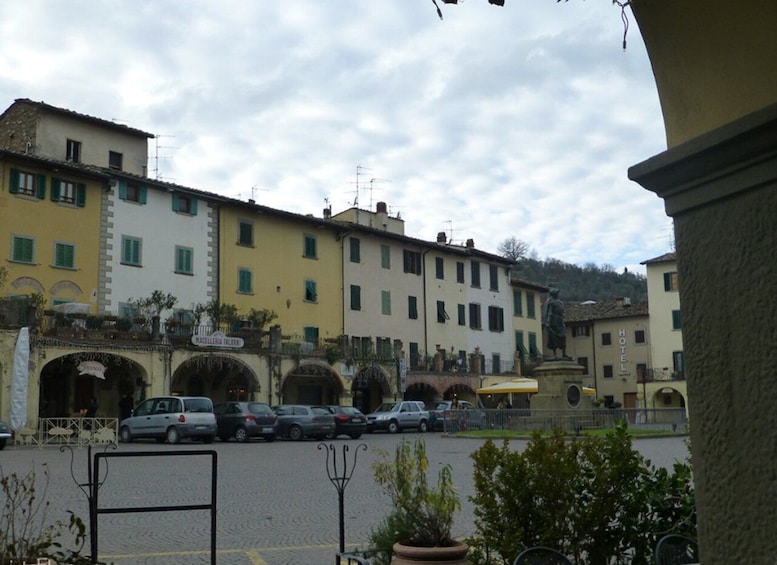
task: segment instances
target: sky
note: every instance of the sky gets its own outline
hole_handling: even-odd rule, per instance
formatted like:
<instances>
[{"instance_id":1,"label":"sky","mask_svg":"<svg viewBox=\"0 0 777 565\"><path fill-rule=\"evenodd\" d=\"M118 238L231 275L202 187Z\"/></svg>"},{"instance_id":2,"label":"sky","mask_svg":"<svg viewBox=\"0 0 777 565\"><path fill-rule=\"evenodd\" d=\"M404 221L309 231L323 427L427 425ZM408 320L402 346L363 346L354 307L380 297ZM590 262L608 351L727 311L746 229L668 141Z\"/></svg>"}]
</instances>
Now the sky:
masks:
<instances>
[{"instance_id":1,"label":"sky","mask_svg":"<svg viewBox=\"0 0 777 565\"><path fill-rule=\"evenodd\" d=\"M0 112L21 97L128 125L158 136L149 143L149 177L320 218L328 205L335 214L354 205L372 210L379 201L404 220L406 235L434 242L440 231L455 245L473 239L477 249L498 254L498 244L510 236L527 243L533 255L581 265L592 264L644 273L640 262L672 251L672 226L660 198L627 179L627 168L667 149L660 106L645 48L631 10L624 51L621 9L609 0L507 0L502 8L483 0L460 0L458 6L437 1L444 17L440 19L432 0L104 0L0 2Z\"/></svg>"}]
</instances>

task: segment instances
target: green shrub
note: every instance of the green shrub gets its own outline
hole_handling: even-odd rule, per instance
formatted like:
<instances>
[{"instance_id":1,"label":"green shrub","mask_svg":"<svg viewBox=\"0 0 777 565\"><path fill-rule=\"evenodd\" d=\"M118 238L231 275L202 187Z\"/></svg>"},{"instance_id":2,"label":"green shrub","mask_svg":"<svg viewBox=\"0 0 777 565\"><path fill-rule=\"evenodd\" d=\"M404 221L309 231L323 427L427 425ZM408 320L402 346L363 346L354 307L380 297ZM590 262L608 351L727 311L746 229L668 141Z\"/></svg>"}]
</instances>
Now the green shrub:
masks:
<instances>
[{"instance_id":1,"label":"green shrub","mask_svg":"<svg viewBox=\"0 0 777 565\"><path fill-rule=\"evenodd\" d=\"M652 563L655 544L658 538L670 531L695 536L696 519L691 470L689 464L675 463L674 472L654 467L633 449L625 425L620 425L603 437L584 437L568 441L560 430L548 437L536 433L522 454L511 450L506 439L500 449L490 440L473 453L475 494L471 499L474 504L476 534L469 541L472 563L511 564L521 548L539 545L551 546L574 558L578 564L601 565L628 564L645 565Z\"/></svg>"}]
</instances>

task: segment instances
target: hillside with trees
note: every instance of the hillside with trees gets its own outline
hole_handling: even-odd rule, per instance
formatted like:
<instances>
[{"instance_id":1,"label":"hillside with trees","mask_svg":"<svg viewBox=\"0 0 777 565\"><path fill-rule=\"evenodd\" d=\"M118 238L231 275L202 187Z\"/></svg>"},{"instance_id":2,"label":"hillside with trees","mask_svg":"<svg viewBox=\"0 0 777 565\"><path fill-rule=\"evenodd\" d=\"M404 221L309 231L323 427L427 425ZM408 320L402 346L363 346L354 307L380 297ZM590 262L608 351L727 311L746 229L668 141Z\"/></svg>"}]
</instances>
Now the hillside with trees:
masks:
<instances>
[{"instance_id":1,"label":"hillside with trees","mask_svg":"<svg viewBox=\"0 0 777 565\"><path fill-rule=\"evenodd\" d=\"M498 249L500 254L514 260L518 263L512 272L518 277L550 287L558 287L561 292L561 299L566 302L582 302L588 300L598 301L609 300L619 297L628 297L634 302L647 301L647 283L644 275L627 271L616 272L612 266L606 265L598 266L593 263L587 263L583 267L551 258L539 259L534 252L529 255L529 246L525 243L511 236L500 243Z\"/></svg>"}]
</instances>

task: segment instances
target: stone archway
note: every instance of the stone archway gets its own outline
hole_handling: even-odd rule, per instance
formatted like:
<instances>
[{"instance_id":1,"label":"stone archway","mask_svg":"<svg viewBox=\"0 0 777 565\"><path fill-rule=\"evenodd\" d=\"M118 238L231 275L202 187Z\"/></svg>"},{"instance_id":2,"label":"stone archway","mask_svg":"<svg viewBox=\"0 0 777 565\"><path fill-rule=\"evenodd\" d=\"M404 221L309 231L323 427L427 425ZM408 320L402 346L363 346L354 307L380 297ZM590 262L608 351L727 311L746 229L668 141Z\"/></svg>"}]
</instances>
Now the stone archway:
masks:
<instances>
[{"instance_id":1,"label":"stone archway","mask_svg":"<svg viewBox=\"0 0 777 565\"><path fill-rule=\"evenodd\" d=\"M324 404L335 405L339 404L344 388L340 377L328 364L312 362L300 364L289 371L283 379L281 386L281 397L283 403L312 404Z\"/></svg>"},{"instance_id":2,"label":"stone archway","mask_svg":"<svg viewBox=\"0 0 777 565\"><path fill-rule=\"evenodd\" d=\"M101 417L120 417L121 413L120 405L123 398L129 397L134 405L145 397L145 392L148 376L145 368L137 362L117 354L91 351L65 354L48 361L41 370L38 400L38 418L69 417L85 410L91 397L97 398L98 407L97 415Z\"/></svg>"},{"instance_id":3,"label":"stone archway","mask_svg":"<svg viewBox=\"0 0 777 565\"><path fill-rule=\"evenodd\" d=\"M381 404L384 398L391 397L393 389L390 384L389 377L381 367L371 365L360 368L354 377L351 384L352 404L366 414L371 412Z\"/></svg>"},{"instance_id":4,"label":"stone archway","mask_svg":"<svg viewBox=\"0 0 777 565\"><path fill-rule=\"evenodd\" d=\"M258 396L261 390L261 384L258 377L252 368L242 360L225 354L208 353L194 356L182 362L173 372L171 382L171 394L210 397L215 404L229 400L258 400Z\"/></svg>"}]
</instances>

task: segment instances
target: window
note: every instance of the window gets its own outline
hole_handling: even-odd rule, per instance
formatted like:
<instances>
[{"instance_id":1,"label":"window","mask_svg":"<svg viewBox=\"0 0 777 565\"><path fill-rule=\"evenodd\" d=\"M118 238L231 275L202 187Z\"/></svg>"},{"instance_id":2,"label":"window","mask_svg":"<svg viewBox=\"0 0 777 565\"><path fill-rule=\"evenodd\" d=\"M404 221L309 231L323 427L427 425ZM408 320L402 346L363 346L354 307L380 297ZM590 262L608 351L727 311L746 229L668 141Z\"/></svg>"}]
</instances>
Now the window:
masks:
<instances>
[{"instance_id":1,"label":"window","mask_svg":"<svg viewBox=\"0 0 777 565\"><path fill-rule=\"evenodd\" d=\"M644 383L646 379L645 378L647 374L647 365L644 363L636 363L636 369L637 383Z\"/></svg>"},{"instance_id":2,"label":"window","mask_svg":"<svg viewBox=\"0 0 777 565\"><path fill-rule=\"evenodd\" d=\"M534 319L536 318L536 314L535 295L533 292L526 292L526 314L527 318Z\"/></svg>"},{"instance_id":3,"label":"window","mask_svg":"<svg viewBox=\"0 0 777 565\"><path fill-rule=\"evenodd\" d=\"M187 194L180 194L175 191L172 195L172 211L184 214L188 214L193 216L197 214L197 199Z\"/></svg>"},{"instance_id":4,"label":"window","mask_svg":"<svg viewBox=\"0 0 777 565\"><path fill-rule=\"evenodd\" d=\"M311 326L304 326L303 330L305 342L312 343L317 347L319 340L319 328Z\"/></svg>"},{"instance_id":5,"label":"window","mask_svg":"<svg viewBox=\"0 0 777 565\"><path fill-rule=\"evenodd\" d=\"M418 319L417 297L413 296L408 296L408 317L411 319Z\"/></svg>"},{"instance_id":6,"label":"window","mask_svg":"<svg viewBox=\"0 0 777 565\"><path fill-rule=\"evenodd\" d=\"M361 310L361 287L357 285L350 285L350 306L351 310L357 311Z\"/></svg>"},{"instance_id":7,"label":"window","mask_svg":"<svg viewBox=\"0 0 777 565\"><path fill-rule=\"evenodd\" d=\"M109 151L109 168L116 170L122 170L123 158L123 154L113 151Z\"/></svg>"},{"instance_id":8,"label":"window","mask_svg":"<svg viewBox=\"0 0 777 565\"><path fill-rule=\"evenodd\" d=\"M391 296L390 291L381 291L381 313L384 315L391 315Z\"/></svg>"},{"instance_id":9,"label":"window","mask_svg":"<svg viewBox=\"0 0 777 565\"><path fill-rule=\"evenodd\" d=\"M601 345L604 346L608 346L612 345L612 334L609 332L605 332L601 334Z\"/></svg>"},{"instance_id":10,"label":"window","mask_svg":"<svg viewBox=\"0 0 777 565\"><path fill-rule=\"evenodd\" d=\"M672 355L673 357L673 370L674 372L673 377L680 379L684 378L684 360L683 351L674 351Z\"/></svg>"},{"instance_id":11,"label":"window","mask_svg":"<svg viewBox=\"0 0 777 565\"><path fill-rule=\"evenodd\" d=\"M477 261L471 261L471 286L479 288L480 286L480 263Z\"/></svg>"},{"instance_id":12,"label":"window","mask_svg":"<svg viewBox=\"0 0 777 565\"><path fill-rule=\"evenodd\" d=\"M142 266L141 259L142 261L142 239L128 236L122 236L122 250L121 263L124 264L134 266Z\"/></svg>"},{"instance_id":13,"label":"window","mask_svg":"<svg viewBox=\"0 0 777 565\"><path fill-rule=\"evenodd\" d=\"M638 344L642 344L646 343L646 335L645 330L635 330L635 343Z\"/></svg>"},{"instance_id":14,"label":"window","mask_svg":"<svg viewBox=\"0 0 777 565\"><path fill-rule=\"evenodd\" d=\"M403 254L404 272L409 273L420 275L422 273L421 266L421 256L420 252L418 252L407 250L403 250Z\"/></svg>"},{"instance_id":15,"label":"window","mask_svg":"<svg viewBox=\"0 0 777 565\"><path fill-rule=\"evenodd\" d=\"M317 242L316 237L308 234L304 234L303 251L303 256L306 258L310 258L314 259L317 258Z\"/></svg>"},{"instance_id":16,"label":"window","mask_svg":"<svg viewBox=\"0 0 777 565\"><path fill-rule=\"evenodd\" d=\"M494 265L489 265L489 289L494 291L498 291L499 289L498 270L498 266Z\"/></svg>"},{"instance_id":17,"label":"window","mask_svg":"<svg viewBox=\"0 0 777 565\"><path fill-rule=\"evenodd\" d=\"M444 323L450 318L446 311L444 301L436 300L437 320L438 323Z\"/></svg>"},{"instance_id":18,"label":"window","mask_svg":"<svg viewBox=\"0 0 777 565\"><path fill-rule=\"evenodd\" d=\"M238 229L238 245L245 246L253 246L254 242L253 226L252 222L241 220L240 219Z\"/></svg>"},{"instance_id":19,"label":"window","mask_svg":"<svg viewBox=\"0 0 777 565\"><path fill-rule=\"evenodd\" d=\"M665 291L669 292L674 291L679 291L678 274L675 270L674 272L667 272L663 273Z\"/></svg>"},{"instance_id":20,"label":"window","mask_svg":"<svg viewBox=\"0 0 777 565\"><path fill-rule=\"evenodd\" d=\"M522 290L513 289L513 315L516 317L522 317L523 315Z\"/></svg>"},{"instance_id":21,"label":"window","mask_svg":"<svg viewBox=\"0 0 777 565\"><path fill-rule=\"evenodd\" d=\"M175 249L175 272L181 274L186 274L190 275L193 274L193 249L188 247L176 246Z\"/></svg>"},{"instance_id":22,"label":"window","mask_svg":"<svg viewBox=\"0 0 777 565\"><path fill-rule=\"evenodd\" d=\"M354 263L360 263L360 239L351 237L349 241L350 241L350 261Z\"/></svg>"},{"instance_id":23,"label":"window","mask_svg":"<svg viewBox=\"0 0 777 565\"><path fill-rule=\"evenodd\" d=\"M572 329L572 337L590 337L591 326L574 326Z\"/></svg>"},{"instance_id":24,"label":"window","mask_svg":"<svg viewBox=\"0 0 777 565\"><path fill-rule=\"evenodd\" d=\"M15 169L11 169L10 174L10 179L9 192L13 194L18 194L28 196L35 196L41 199L45 197L45 175L37 175L27 172Z\"/></svg>"},{"instance_id":25,"label":"window","mask_svg":"<svg viewBox=\"0 0 777 565\"><path fill-rule=\"evenodd\" d=\"M489 306L488 310L489 326L489 330L493 332L504 332L504 312L503 308L495 306Z\"/></svg>"},{"instance_id":26,"label":"window","mask_svg":"<svg viewBox=\"0 0 777 565\"><path fill-rule=\"evenodd\" d=\"M542 355L537 346L537 334L533 332L528 332L528 342L529 348L530 358L534 359L541 358Z\"/></svg>"},{"instance_id":27,"label":"window","mask_svg":"<svg viewBox=\"0 0 777 565\"><path fill-rule=\"evenodd\" d=\"M12 243L12 260L16 262L29 263L33 263L34 259L34 241L32 238L21 236L13 236Z\"/></svg>"},{"instance_id":28,"label":"window","mask_svg":"<svg viewBox=\"0 0 777 565\"><path fill-rule=\"evenodd\" d=\"M248 294L252 293L252 271L248 269L240 268L238 271L238 287L237 292L241 293Z\"/></svg>"},{"instance_id":29,"label":"window","mask_svg":"<svg viewBox=\"0 0 777 565\"><path fill-rule=\"evenodd\" d=\"M501 357L499 353L492 353L492 373L497 374L497 373L501 373Z\"/></svg>"},{"instance_id":30,"label":"window","mask_svg":"<svg viewBox=\"0 0 777 565\"><path fill-rule=\"evenodd\" d=\"M681 328L681 314L680 310L672 310L672 329L675 330L680 330Z\"/></svg>"},{"instance_id":31,"label":"window","mask_svg":"<svg viewBox=\"0 0 777 565\"><path fill-rule=\"evenodd\" d=\"M305 301L312 302L317 302L317 285L316 281L308 279L309 280L305 280L305 293L304 297Z\"/></svg>"},{"instance_id":32,"label":"window","mask_svg":"<svg viewBox=\"0 0 777 565\"><path fill-rule=\"evenodd\" d=\"M465 269L465 264L462 262L456 262L456 277L457 283L462 283L462 285L465 281L465 277L464 275Z\"/></svg>"},{"instance_id":33,"label":"window","mask_svg":"<svg viewBox=\"0 0 777 565\"><path fill-rule=\"evenodd\" d=\"M458 318L458 325L461 326L465 326L466 324L466 306L463 304L458 304L457 306Z\"/></svg>"},{"instance_id":34,"label":"window","mask_svg":"<svg viewBox=\"0 0 777 565\"><path fill-rule=\"evenodd\" d=\"M77 205L81 207L85 206L86 192L86 186L82 183L76 183L56 178L52 178L51 194L50 197L52 202L61 202L67 204Z\"/></svg>"},{"instance_id":35,"label":"window","mask_svg":"<svg viewBox=\"0 0 777 565\"><path fill-rule=\"evenodd\" d=\"M435 257L435 266L436 278L441 280L444 279L444 260L440 257Z\"/></svg>"},{"instance_id":36,"label":"window","mask_svg":"<svg viewBox=\"0 0 777 565\"><path fill-rule=\"evenodd\" d=\"M81 150L81 143L78 141L67 139L66 144L66 160L78 163L82 159L80 158Z\"/></svg>"},{"instance_id":37,"label":"window","mask_svg":"<svg viewBox=\"0 0 777 565\"><path fill-rule=\"evenodd\" d=\"M419 346L417 342L409 342L409 352L410 366L413 368L417 368L419 364L420 357L419 352Z\"/></svg>"},{"instance_id":38,"label":"window","mask_svg":"<svg viewBox=\"0 0 777 565\"><path fill-rule=\"evenodd\" d=\"M376 337L376 352L379 358L384 359L391 359L393 356L393 351L391 341L391 339L387 337Z\"/></svg>"},{"instance_id":39,"label":"window","mask_svg":"<svg viewBox=\"0 0 777 565\"><path fill-rule=\"evenodd\" d=\"M122 179L119 183L119 198L123 200L140 204L146 204L147 196L147 188L134 183L127 182Z\"/></svg>"},{"instance_id":40,"label":"window","mask_svg":"<svg viewBox=\"0 0 777 565\"><path fill-rule=\"evenodd\" d=\"M470 329L482 329L481 322L481 308L480 304L470 303L469 306Z\"/></svg>"},{"instance_id":41,"label":"window","mask_svg":"<svg viewBox=\"0 0 777 565\"><path fill-rule=\"evenodd\" d=\"M588 375L589 373L588 357L578 357L577 360L578 365L582 366L584 368L583 375Z\"/></svg>"},{"instance_id":42,"label":"window","mask_svg":"<svg viewBox=\"0 0 777 565\"><path fill-rule=\"evenodd\" d=\"M385 269L390 269L390 247L382 243L380 247L381 251L381 267Z\"/></svg>"},{"instance_id":43,"label":"window","mask_svg":"<svg viewBox=\"0 0 777 565\"><path fill-rule=\"evenodd\" d=\"M74 256L75 252L75 246L71 244L61 243L55 243L54 256L54 267L71 269L75 268L75 260Z\"/></svg>"},{"instance_id":44,"label":"window","mask_svg":"<svg viewBox=\"0 0 777 565\"><path fill-rule=\"evenodd\" d=\"M523 360L528 356L528 352L524 344L524 338L523 331L517 330L515 332L515 349L519 354L520 359Z\"/></svg>"},{"instance_id":45,"label":"window","mask_svg":"<svg viewBox=\"0 0 777 565\"><path fill-rule=\"evenodd\" d=\"M604 365L603 368L603 378L610 379L612 379L614 375L613 369L613 365Z\"/></svg>"}]
</instances>

